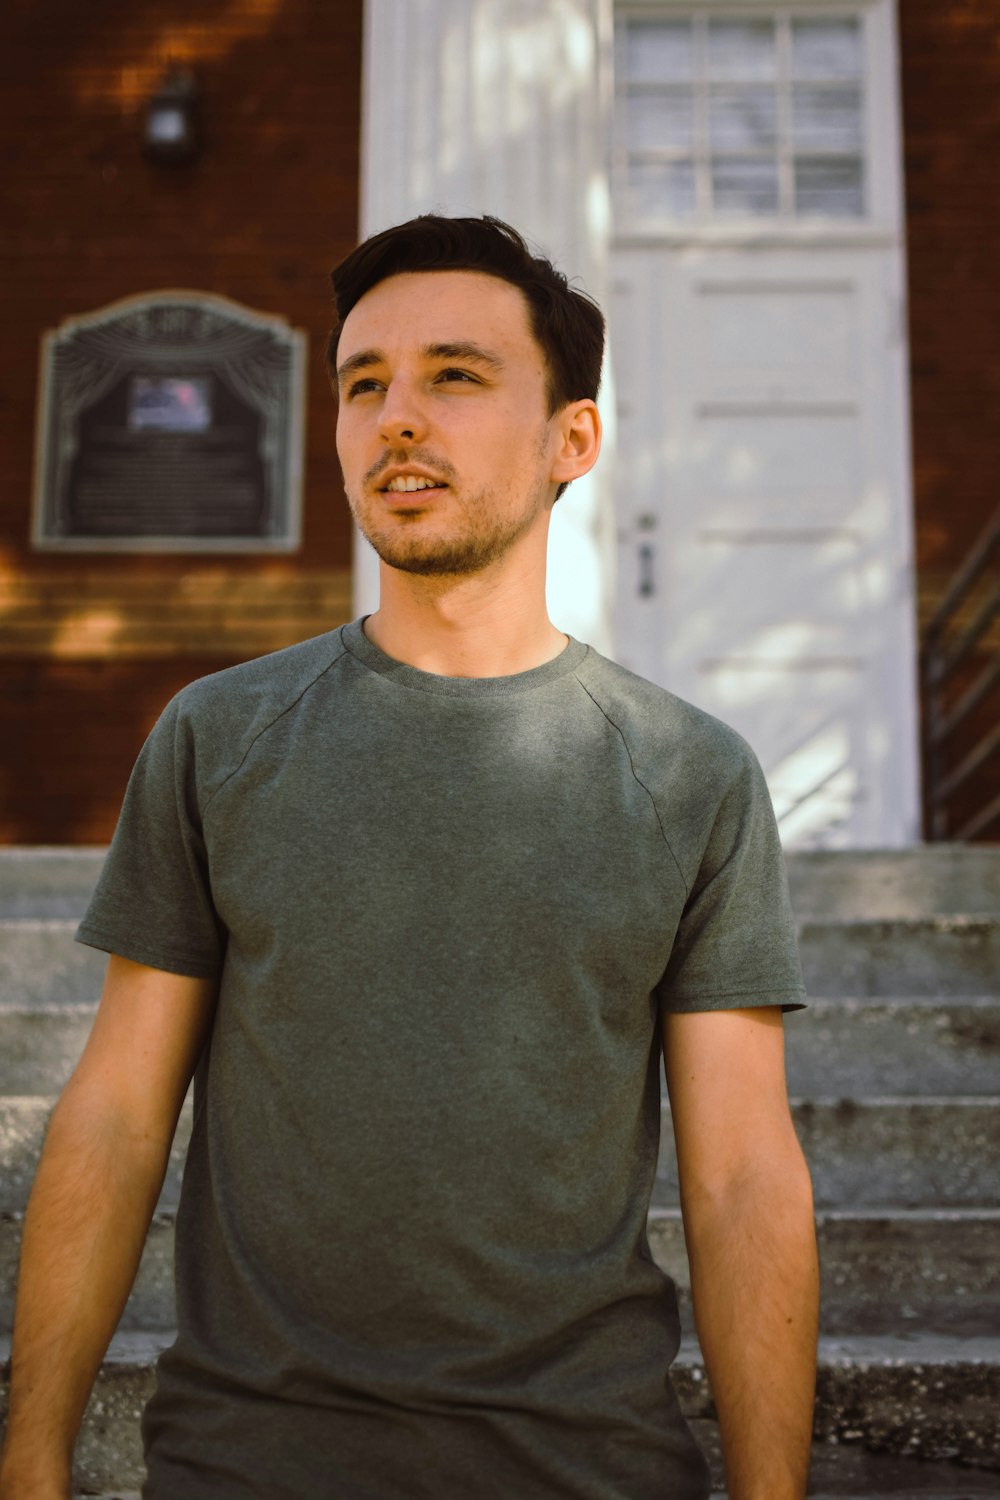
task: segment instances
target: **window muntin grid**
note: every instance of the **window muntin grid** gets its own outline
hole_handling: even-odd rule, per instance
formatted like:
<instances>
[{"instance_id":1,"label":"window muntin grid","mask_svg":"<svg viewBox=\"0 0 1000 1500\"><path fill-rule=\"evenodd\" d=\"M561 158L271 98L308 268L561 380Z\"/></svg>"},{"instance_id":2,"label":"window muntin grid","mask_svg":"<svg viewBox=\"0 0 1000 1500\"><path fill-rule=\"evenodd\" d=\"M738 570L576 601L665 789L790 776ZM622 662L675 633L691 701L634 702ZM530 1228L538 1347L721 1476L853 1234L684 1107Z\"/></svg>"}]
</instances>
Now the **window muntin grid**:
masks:
<instances>
[{"instance_id":1,"label":"window muntin grid","mask_svg":"<svg viewBox=\"0 0 1000 1500\"><path fill-rule=\"evenodd\" d=\"M781 12L737 17L704 14L621 15L616 23L616 191L625 221L642 224L696 220L726 222L734 218L863 220L866 211L864 58L862 22L859 14L811 15Z\"/></svg>"}]
</instances>

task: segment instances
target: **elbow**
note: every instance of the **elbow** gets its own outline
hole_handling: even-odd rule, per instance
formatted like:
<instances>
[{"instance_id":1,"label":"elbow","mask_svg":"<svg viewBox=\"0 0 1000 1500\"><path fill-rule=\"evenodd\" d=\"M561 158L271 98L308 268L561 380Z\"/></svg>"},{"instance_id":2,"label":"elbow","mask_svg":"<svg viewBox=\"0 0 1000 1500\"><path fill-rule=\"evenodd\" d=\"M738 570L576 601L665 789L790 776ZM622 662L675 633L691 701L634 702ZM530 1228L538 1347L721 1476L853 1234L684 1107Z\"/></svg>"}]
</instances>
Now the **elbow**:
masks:
<instances>
[{"instance_id":1,"label":"elbow","mask_svg":"<svg viewBox=\"0 0 1000 1500\"><path fill-rule=\"evenodd\" d=\"M811 1174L798 1138L792 1132L783 1141L725 1164L714 1172L705 1172L695 1178L681 1174L681 1200L686 1232L690 1236L703 1224L714 1229L720 1223L736 1223L748 1218L769 1220L775 1225L808 1227L808 1233L813 1232L815 1210Z\"/></svg>"}]
</instances>

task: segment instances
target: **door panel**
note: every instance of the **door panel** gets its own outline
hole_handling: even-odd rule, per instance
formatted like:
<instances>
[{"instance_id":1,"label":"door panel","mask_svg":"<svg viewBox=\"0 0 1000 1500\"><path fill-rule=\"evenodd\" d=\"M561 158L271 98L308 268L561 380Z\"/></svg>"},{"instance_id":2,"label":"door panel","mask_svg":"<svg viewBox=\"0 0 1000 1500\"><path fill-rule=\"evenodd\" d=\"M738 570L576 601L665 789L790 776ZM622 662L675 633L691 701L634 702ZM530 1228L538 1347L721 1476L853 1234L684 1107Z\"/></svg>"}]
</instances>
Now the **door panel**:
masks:
<instances>
[{"instance_id":1,"label":"door panel","mask_svg":"<svg viewBox=\"0 0 1000 1500\"><path fill-rule=\"evenodd\" d=\"M626 664L731 723L749 738L765 765L786 843L804 846L893 844L913 840L917 822L912 680L914 661L904 423L898 391L892 249L663 247L615 250L613 318L619 398L619 654Z\"/></svg>"}]
</instances>

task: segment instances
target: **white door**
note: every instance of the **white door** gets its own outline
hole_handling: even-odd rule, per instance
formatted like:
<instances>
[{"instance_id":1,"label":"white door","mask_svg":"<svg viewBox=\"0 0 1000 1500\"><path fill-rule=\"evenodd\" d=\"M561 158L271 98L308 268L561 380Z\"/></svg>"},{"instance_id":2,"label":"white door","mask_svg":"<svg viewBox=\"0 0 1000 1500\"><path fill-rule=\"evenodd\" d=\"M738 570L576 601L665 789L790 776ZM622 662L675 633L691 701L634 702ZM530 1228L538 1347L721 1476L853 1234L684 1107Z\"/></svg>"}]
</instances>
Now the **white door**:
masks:
<instances>
[{"instance_id":1,"label":"white door","mask_svg":"<svg viewBox=\"0 0 1000 1500\"><path fill-rule=\"evenodd\" d=\"M624 663L733 724L750 740L765 766L786 846L873 846L912 843L918 835L914 620L901 246L894 144L891 11L889 5L723 9L658 4L624 10L617 19L617 221L611 314L619 411L616 487L619 544L618 655Z\"/></svg>"}]
</instances>

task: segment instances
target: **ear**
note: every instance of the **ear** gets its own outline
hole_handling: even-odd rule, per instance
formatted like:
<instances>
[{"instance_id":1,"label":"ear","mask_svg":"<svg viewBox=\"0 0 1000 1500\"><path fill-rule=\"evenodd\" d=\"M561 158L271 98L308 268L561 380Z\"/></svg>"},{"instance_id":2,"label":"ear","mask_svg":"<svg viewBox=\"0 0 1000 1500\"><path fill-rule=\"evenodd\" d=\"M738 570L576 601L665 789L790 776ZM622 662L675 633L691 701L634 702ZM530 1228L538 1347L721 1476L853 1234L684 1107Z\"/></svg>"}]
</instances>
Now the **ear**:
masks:
<instances>
[{"instance_id":1,"label":"ear","mask_svg":"<svg viewBox=\"0 0 1000 1500\"><path fill-rule=\"evenodd\" d=\"M558 437L558 443L549 478L557 484L567 483L589 472L596 462L601 449L602 425L597 406L593 400L584 399L566 404L554 417Z\"/></svg>"}]
</instances>

